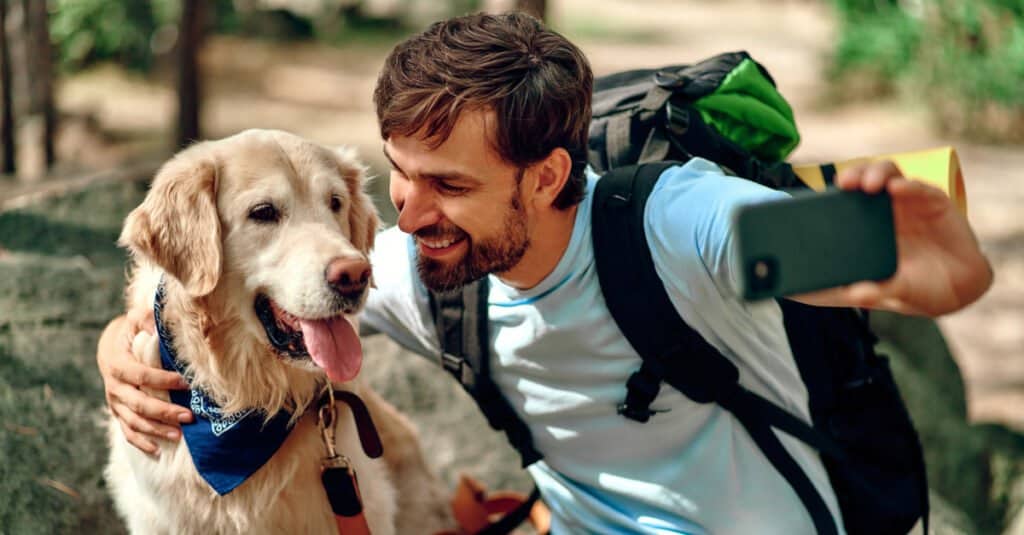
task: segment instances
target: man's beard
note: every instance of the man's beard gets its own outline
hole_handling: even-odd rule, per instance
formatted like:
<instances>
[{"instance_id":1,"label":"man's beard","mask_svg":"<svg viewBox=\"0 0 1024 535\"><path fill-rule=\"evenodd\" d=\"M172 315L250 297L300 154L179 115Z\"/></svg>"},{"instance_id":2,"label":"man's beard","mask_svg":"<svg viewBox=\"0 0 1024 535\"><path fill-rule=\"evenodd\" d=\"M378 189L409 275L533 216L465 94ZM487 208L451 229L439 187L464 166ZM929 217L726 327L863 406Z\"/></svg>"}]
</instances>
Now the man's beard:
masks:
<instances>
[{"instance_id":1,"label":"man's beard","mask_svg":"<svg viewBox=\"0 0 1024 535\"><path fill-rule=\"evenodd\" d=\"M418 272L421 280L431 290L442 292L452 291L491 273L500 273L509 270L519 262L530 244L526 226L526 215L517 190L509 203L504 223L504 232L493 237L474 241L461 229L453 225L435 226L422 229L416 233L417 237L429 239L441 237L451 237L458 236L467 241L468 249L462 258L454 264L449 264L419 255L417 261Z\"/></svg>"}]
</instances>

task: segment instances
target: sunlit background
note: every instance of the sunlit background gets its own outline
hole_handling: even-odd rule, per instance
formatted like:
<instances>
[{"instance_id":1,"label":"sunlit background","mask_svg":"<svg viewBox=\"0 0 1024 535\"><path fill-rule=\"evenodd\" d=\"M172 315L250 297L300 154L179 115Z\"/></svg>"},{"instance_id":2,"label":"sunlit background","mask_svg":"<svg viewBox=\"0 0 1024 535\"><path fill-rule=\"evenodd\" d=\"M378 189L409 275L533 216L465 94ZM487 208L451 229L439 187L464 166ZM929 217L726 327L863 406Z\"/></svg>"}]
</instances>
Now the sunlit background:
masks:
<instances>
[{"instance_id":1,"label":"sunlit background","mask_svg":"<svg viewBox=\"0 0 1024 535\"><path fill-rule=\"evenodd\" d=\"M995 287L973 307L935 322L925 320L877 324L924 442L929 466L936 533L1024 533L1024 434L1024 150L1024 4L1019 0L581 0L522 1L424 0L4 0L0 57L0 470L0 533L116 533L124 530L110 508L100 472L106 456L102 387L93 357L101 327L120 310L125 255L113 245L125 214L140 200L157 165L192 140L222 137L252 127L285 129L323 143L355 146L378 179L372 187L386 220L394 220L386 195L387 172L370 98L382 59L395 43L440 18L478 10L529 9L582 47L598 75L634 68L693 62L724 51L746 50L767 68L794 109L802 140L790 161L817 162L951 145L959 151L966 182L970 221L997 271ZM513 454L486 425L457 387L427 363L378 338L368 341L366 373L377 387L416 418L429 457L449 482L465 470L498 487L529 488Z\"/></svg>"}]
</instances>

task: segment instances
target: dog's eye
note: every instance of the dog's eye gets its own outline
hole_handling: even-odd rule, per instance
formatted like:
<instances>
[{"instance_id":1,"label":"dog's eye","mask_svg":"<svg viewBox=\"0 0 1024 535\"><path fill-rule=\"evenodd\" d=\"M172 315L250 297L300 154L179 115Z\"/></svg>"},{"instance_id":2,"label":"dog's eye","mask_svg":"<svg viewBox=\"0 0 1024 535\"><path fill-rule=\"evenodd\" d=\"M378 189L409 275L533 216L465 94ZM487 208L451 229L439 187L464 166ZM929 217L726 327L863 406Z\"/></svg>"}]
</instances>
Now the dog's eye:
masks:
<instances>
[{"instance_id":1,"label":"dog's eye","mask_svg":"<svg viewBox=\"0 0 1024 535\"><path fill-rule=\"evenodd\" d=\"M249 219L263 223L270 223L277 222L280 218L280 213L274 205L267 203L262 203L251 208L248 215Z\"/></svg>"},{"instance_id":2,"label":"dog's eye","mask_svg":"<svg viewBox=\"0 0 1024 535\"><path fill-rule=\"evenodd\" d=\"M342 207L342 202L340 196L333 195L330 200L330 204L329 204L331 211L336 213L340 211Z\"/></svg>"}]
</instances>

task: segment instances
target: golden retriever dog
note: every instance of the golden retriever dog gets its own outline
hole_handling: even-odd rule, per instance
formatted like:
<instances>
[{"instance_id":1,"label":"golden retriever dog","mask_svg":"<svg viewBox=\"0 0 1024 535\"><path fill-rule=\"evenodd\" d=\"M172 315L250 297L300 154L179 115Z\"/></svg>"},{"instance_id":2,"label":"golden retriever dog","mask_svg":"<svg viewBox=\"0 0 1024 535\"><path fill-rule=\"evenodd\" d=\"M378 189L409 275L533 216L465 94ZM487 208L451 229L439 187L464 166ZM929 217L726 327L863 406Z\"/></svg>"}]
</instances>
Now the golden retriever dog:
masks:
<instances>
[{"instance_id":1,"label":"golden retriever dog","mask_svg":"<svg viewBox=\"0 0 1024 535\"><path fill-rule=\"evenodd\" d=\"M183 425L183 440L161 442L158 456L150 456L129 445L114 419L109 425L111 452L105 475L116 506L132 533L338 533L338 527L321 478L321 462L328 453L323 435L333 432L338 453L345 456L356 474L367 526L374 535L435 532L453 527L444 485L426 466L412 424L357 379L363 361L354 317L365 301L372 275L368 259L378 221L373 205L363 190L364 169L348 151L330 149L281 131L250 130L225 139L199 143L180 152L159 170L144 201L127 216L120 240L134 259L127 294L129 308L157 306L158 337L141 331L132 344L134 356L149 365L182 371L192 386L192 391L152 393L166 399L181 394L197 416L195 423ZM355 393L365 401L383 443L384 459L372 459L364 450L353 411L346 403L336 402L333 428L319 428L318 415L328 381L338 390ZM253 468L248 458L259 450L269 457ZM192 441L190 433L198 433L211 443ZM277 429L278 444L263 439ZM250 433L239 438L233 434L247 425ZM235 436L225 452L222 439ZM209 463L213 471L200 472Z\"/></svg>"}]
</instances>

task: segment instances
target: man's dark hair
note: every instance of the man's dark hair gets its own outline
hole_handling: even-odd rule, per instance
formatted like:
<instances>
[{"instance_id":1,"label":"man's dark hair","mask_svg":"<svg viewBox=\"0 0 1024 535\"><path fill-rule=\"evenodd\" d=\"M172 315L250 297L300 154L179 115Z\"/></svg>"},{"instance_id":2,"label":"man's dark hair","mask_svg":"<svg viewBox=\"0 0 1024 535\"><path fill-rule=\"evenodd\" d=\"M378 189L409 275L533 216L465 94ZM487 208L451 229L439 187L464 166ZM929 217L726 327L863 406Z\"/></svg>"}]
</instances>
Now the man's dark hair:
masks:
<instances>
[{"instance_id":1,"label":"man's dark hair","mask_svg":"<svg viewBox=\"0 0 1024 535\"><path fill-rule=\"evenodd\" d=\"M593 77L588 61L580 50L563 36L547 28L537 19L522 13L475 14L434 23L427 30L397 45L385 61L374 94L374 103L382 137L420 135L436 148L448 138L461 112L468 110L494 110L497 122L492 137L496 151L506 161L522 169L541 160L559 146L567 150L573 162L569 180L554 202L558 209L570 208L582 199L585 187L584 170L586 163Z\"/></svg>"}]
</instances>

